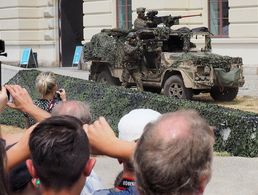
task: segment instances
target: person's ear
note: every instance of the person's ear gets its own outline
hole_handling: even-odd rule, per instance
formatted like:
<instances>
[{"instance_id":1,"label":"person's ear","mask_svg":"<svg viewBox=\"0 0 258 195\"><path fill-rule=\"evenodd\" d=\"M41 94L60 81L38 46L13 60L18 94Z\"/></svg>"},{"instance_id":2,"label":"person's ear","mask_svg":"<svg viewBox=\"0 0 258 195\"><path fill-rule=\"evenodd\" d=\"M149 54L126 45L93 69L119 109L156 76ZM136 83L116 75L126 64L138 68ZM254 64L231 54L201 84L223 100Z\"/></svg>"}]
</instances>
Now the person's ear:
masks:
<instances>
[{"instance_id":1,"label":"person's ear","mask_svg":"<svg viewBox=\"0 0 258 195\"><path fill-rule=\"evenodd\" d=\"M84 168L84 174L86 177L89 176L92 170L95 165L96 161L96 159L89 159L87 163Z\"/></svg>"},{"instance_id":2,"label":"person's ear","mask_svg":"<svg viewBox=\"0 0 258 195\"><path fill-rule=\"evenodd\" d=\"M206 174L202 174L200 177L200 181L199 179L200 183L199 188L199 194L203 194L206 187L209 182L210 178L211 177Z\"/></svg>"},{"instance_id":3,"label":"person's ear","mask_svg":"<svg viewBox=\"0 0 258 195\"><path fill-rule=\"evenodd\" d=\"M121 164L123 163L123 160L121 159L117 159L120 165Z\"/></svg>"},{"instance_id":4,"label":"person's ear","mask_svg":"<svg viewBox=\"0 0 258 195\"><path fill-rule=\"evenodd\" d=\"M33 178L37 178L38 176L37 177L37 173L35 169L35 168L31 159L27 159L29 160L26 160L26 165L28 170L30 174Z\"/></svg>"}]
</instances>

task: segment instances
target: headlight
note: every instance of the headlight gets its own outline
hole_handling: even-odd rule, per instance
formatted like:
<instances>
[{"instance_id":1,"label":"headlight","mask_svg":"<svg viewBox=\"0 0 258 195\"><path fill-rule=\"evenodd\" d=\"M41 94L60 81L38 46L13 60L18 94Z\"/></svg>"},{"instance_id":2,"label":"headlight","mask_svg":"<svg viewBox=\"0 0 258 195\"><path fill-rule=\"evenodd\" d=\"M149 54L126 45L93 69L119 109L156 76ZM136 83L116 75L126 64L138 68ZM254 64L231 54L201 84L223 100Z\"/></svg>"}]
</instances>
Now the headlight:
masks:
<instances>
[{"instance_id":1,"label":"headlight","mask_svg":"<svg viewBox=\"0 0 258 195\"><path fill-rule=\"evenodd\" d=\"M231 69L238 68L240 67L239 64L231 64Z\"/></svg>"},{"instance_id":2,"label":"headlight","mask_svg":"<svg viewBox=\"0 0 258 195\"><path fill-rule=\"evenodd\" d=\"M196 71L194 73L194 80L197 81L205 81L210 80L209 78L211 74L212 68L211 70L210 66L206 65L207 66L195 66L195 69L192 70Z\"/></svg>"}]
</instances>

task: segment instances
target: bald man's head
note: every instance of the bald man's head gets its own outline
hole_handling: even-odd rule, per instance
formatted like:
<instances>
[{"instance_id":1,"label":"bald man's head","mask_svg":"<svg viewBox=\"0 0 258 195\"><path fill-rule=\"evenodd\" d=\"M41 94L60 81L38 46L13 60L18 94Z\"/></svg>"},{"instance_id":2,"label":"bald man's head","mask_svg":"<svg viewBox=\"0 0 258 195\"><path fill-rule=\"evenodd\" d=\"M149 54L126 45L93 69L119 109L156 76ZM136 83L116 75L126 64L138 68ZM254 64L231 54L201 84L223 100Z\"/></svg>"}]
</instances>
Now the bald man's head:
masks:
<instances>
[{"instance_id":1,"label":"bald man's head","mask_svg":"<svg viewBox=\"0 0 258 195\"><path fill-rule=\"evenodd\" d=\"M62 102L55 106L53 110L52 111L52 116L66 115L73 116L77 118L83 122L85 124L90 124L92 119L91 116L90 109L88 105L80 101L64 101L66 102Z\"/></svg>"},{"instance_id":2,"label":"bald man's head","mask_svg":"<svg viewBox=\"0 0 258 195\"><path fill-rule=\"evenodd\" d=\"M142 194L155 194L157 191L160 194L176 194L196 192L199 190L201 184L200 180L204 174L208 178L210 177L213 148L214 139L213 134L207 122L194 111L184 111L186 110L162 115L155 123L151 123L146 126L144 133L138 143L135 153L135 167L137 179L137 183Z\"/></svg>"}]
</instances>

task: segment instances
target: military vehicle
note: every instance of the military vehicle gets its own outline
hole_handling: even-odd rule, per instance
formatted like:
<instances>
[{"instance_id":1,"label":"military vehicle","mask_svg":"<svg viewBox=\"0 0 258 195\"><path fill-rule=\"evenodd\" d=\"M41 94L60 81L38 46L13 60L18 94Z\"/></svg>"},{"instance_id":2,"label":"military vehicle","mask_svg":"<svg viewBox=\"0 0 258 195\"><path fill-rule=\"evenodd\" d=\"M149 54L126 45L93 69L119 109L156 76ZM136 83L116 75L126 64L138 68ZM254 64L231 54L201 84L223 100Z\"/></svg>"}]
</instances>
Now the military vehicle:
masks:
<instances>
[{"instance_id":1,"label":"military vehicle","mask_svg":"<svg viewBox=\"0 0 258 195\"><path fill-rule=\"evenodd\" d=\"M194 28L196 29L182 28L172 31L171 26L177 23L178 19L183 18L180 16L174 17L158 17L155 10L146 15L152 18L150 25L145 29L136 31L137 35L137 39L141 45L144 57L142 62L145 68L142 72L142 80L145 91L162 92L168 96L173 96L180 99L190 99L195 95L202 93L209 93L214 100L223 101L232 101L237 95L239 87L244 85L243 66L242 59L238 57L221 56L211 52L211 42L210 33L206 27ZM104 29L99 33L95 34L89 42L85 44L84 56L86 61L91 64L89 80L116 85L121 85L123 69L123 55L124 57L123 47L128 33L135 30L124 31L117 29ZM199 49L192 41L193 38L200 38L204 41L202 45ZM134 81L131 77L130 82L130 86L136 86ZM160 27L160 22L164 25Z\"/></svg>"}]
</instances>

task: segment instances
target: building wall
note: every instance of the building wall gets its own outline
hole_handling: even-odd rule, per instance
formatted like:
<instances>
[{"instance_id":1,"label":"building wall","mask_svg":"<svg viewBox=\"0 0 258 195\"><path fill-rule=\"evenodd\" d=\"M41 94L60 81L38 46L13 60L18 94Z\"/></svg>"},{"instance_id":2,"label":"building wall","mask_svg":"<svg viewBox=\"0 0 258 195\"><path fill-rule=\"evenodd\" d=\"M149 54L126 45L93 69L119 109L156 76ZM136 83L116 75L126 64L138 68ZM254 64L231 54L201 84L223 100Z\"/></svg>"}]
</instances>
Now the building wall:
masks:
<instances>
[{"instance_id":1,"label":"building wall","mask_svg":"<svg viewBox=\"0 0 258 195\"><path fill-rule=\"evenodd\" d=\"M53 66L57 64L57 50L56 46L57 45L57 36L56 13L55 0L14 0L10 1L0 1L0 38L6 41L6 51L8 54L8 58L2 60L4 61L18 65L22 54L23 48L29 47L33 49L33 51L38 53L38 60L41 65L46 66Z\"/></svg>"},{"instance_id":2,"label":"building wall","mask_svg":"<svg viewBox=\"0 0 258 195\"><path fill-rule=\"evenodd\" d=\"M229 15L230 21L230 37L235 38L258 38L258 1L256 0L250 0L246 1L238 0L230 0L229 3L230 8L229 12L230 16Z\"/></svg>"},{"instance_id":3,"label":"building wall","mask_svg":"<svg viewBox=\"0 0 258 195\"><path fill-rule=\"evenodd\" d=\"M98 0L94 1L90 0L84 0L83 6L84 18L84 37L85 41L89 41L94 34L98 33L101 29L106 28L115 28L116 26L116 0Z\"/></svg>"},{"instance_id":4,"label":"building wall","mask_svg":"<svg viewBox=\"0 0 258 195\"><path fill-rule=\"evenodd\" d=\"M238 0L229 0L229 23L230 21L229 30L229 38L225 39L213 39L213 45L214 51L221 54L241 56L243 57L244 64L254 64L258 65L258 58L253 58L258 52L258 0L250 0L246 1Z\"/></svg>"},{"instance_id":5,"label":"building wall","mask_svg":"<svg viewBox=\"0 0 258 195\"><path fill-rule=\"evenodd\" d=\"M251 95L258 96L258 58L256 57L258 53L258 0L250 0L246 1L238 0L229 0L229 8L230 6L229 15L229 23L230 21L229 30L229 38L225 39L217 39L213 40L213 51L219 54L234 56L240 56L243 58L244 68L245 84L242 88L240 92L241 95Z\"/></svg>"}]
</instances>

